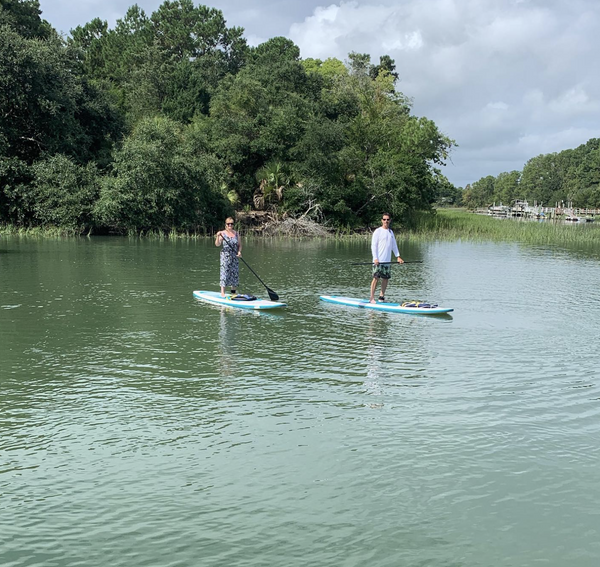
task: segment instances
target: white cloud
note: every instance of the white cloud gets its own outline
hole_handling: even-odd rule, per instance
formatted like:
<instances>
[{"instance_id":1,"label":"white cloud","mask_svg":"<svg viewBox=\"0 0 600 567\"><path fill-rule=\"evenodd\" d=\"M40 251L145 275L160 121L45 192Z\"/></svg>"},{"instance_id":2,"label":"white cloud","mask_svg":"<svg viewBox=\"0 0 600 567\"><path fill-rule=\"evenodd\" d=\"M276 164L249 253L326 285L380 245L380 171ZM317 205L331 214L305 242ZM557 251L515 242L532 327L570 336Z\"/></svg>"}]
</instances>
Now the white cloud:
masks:
<instances>
[{"instance_id":1,"label":"white cloud","mask_svg":"<svg viewBox=\"0 0 600 567\"><path fill-rule=\"evenodd\" d=\"M486 105L486 108L492 111L504 111L508 109L509 108L507 104L503 102L491 102Z\"/></svg>"},{"instance_id":2,"label":"white cloud","mask_svg":"<svg viewBox=\"0 0 600 567\"><path fill-rule=\"evenodd\" d=\"M508 2L501 0L380 0L376 5L364 0L339 3L316 9L304 21L290 26L290 37L300 46L303 56L324 58L332 56L345 59L349 51L369 52L375 62L380 55L388 54L395 59L400 78L398 88L414 100L414 113L432 118L442 131L458 142L452 162L445 172L451 180L460 185L475 181L481 173L480 164L487 160L489 168L484 174L498 175L498 165L520 170L528 159L546 151L557 151L578 145L600 135L600 77L595 74L596 54L600 45L600 18L593 8L592 0L575 0L569 4L553 1ZM470 174L468 160L475 165Z\"/></svg>"},{"instance_id":3,"label":"white cloud","mask_svg":"<svg viewBox=\"0 0 600 567\"><path fill-rule=\"evenodd\" d=\"M549 102L548 106L549 110L557 114L573 115L584 114L596 114L600 109L598 101L591 100L588 94L584 88L579 85L565 91L559 96Z\"/></svg>"},{"instance_id":4,"label":"white cloud","mask_svg":"<svg viewBox=\"0 0 600 567\"><path fill-rule=\"evenodd\" d=\"M383 40L382 45L383 49L388 51L401 50L407 50L407 51L420 49L424 44L423 39L419 30L406 33L401 37L387 43Z\"/></svg>"}]
</instances>

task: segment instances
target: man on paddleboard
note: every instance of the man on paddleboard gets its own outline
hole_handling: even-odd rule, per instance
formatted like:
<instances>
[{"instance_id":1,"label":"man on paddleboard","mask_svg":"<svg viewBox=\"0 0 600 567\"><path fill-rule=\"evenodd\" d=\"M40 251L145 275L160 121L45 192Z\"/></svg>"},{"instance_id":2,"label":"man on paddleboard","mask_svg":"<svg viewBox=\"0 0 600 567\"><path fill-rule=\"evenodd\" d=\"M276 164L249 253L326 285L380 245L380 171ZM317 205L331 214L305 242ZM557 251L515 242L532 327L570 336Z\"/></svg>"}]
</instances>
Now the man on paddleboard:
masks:
<instances>
[{"instance_id":1,"label":"man on paddleboard","mask_svg":"<svg viewBox=\"0 0 600 567\"><path fill-rule=\"evenodd\" d=\"M378 280L381 279L381 292L378 301L382 302L385 301L385 293L388 282L391 276L391 255L393 250L399 264L404 262L400 255L393 231L390 229L391 217L389 213L382 214L382 226L374 231L371 245L373 261L373 278L370 290L370 303L375 303L374 296Z\"/></svg>"}]
</instances>

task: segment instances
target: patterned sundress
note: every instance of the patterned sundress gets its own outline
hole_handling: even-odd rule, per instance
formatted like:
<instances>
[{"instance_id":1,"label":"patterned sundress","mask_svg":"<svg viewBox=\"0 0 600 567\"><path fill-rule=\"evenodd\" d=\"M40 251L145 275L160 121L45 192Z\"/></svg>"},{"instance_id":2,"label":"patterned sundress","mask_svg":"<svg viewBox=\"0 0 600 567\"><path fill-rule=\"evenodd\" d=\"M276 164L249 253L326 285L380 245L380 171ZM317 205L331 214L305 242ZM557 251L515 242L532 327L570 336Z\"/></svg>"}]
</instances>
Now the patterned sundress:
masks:
<instances>
[{"instance_id":1,"label":"patterned sundress","mask_svg":"<svg viewBox=\"0 0 600 567\"><path fill-rule=\"evenodd\" d=\"M238 233L236 232L234 237L224 237L228 240L223 239L222 248L220 255L220 287L230 286L237 287L239 283L239 262L237 255L239 245L238 242Z\"/></svg>"}]
</instances>

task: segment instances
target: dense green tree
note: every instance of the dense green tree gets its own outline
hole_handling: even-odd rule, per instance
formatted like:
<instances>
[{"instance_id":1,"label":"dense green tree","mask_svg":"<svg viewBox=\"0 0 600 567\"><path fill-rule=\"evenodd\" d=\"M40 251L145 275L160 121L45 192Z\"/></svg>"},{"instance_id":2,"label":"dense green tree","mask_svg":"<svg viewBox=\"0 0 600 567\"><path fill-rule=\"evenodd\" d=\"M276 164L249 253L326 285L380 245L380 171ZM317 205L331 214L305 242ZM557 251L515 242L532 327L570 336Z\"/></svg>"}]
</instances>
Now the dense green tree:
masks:
<instances>
[{"instance_id":1,"label":"dense green tree","mask_svg":"<svg viewBox=\"0 0 600 567\"><path fill-rule=\"evenodd\" d=\"M0 26L7 25L24 38L33 39L47 39L56 34L48 22L42 19L39 0L0 0Z\"/></svg>"},{"instance_id":2,"label":"dense green tree","mask_svg":"<svg viewBox=\"0 0 600 567\"><path fill-rule=\"evenodd\" d=\"M466 207L472 209L474 208L473 204L472 193L472 188L471 184L467 184L464 189L462 193L462 204Z\"/></svg>"},{"instance_id":3,"label":"dense green tree","mask_svg":"<svg viewBox=\"0 0 600 567\"><path fill-rule=\"evenodd\" d=\"M44 41L23 38L6 25L0 32L0 138L5 156L18 158L31 163L40 156L62 153L84 162L95 157L120 133L120 118L114 111L108 98L78 73L78 67L68 51L57 38Z\"/></svg>"},{"instance_id":4,"label":"dense green tree","mask_svg":"<svg viewBox=\"0 0 600 567\"><path fill-rule=\"evenodd\" d=\"M342 122L333 120L323 116L315 115L308 120L303 135L294 148L292 155L298 178L303 180L303 184L314 188L321 186L320 199L335 186L344 187L347 182L344 164L341 158L341 153L346 143L346 127ZM313 200L317 195L308 193L304 190L298 194ZM307 179L312 182L307 184Z\"/></svg>"},{"instance_id":5,"label":"dense green tree","mask_svg":"<svg viewBox=\"0 0 600 567\"><path fill-rule=\"evenodd\" d=\"M404 221L417 211L429 210L439 196L452 194L450 183L439 170L453 144L428 118L412 116L410 101L394 88L398 77L393 59L386 55L374 66L368 54L350 53L347 65L336 59L301 61L299 48L287 38L276 37L249 49L240 28L228 28L221 12L186 0L167 0L149 17L137 6L132 6L112 30L99 18L73 30L67 46L53 31L43 36L38 3L32 0L4 0L14 8L0 12L6 33L0 37L0 124L0 218L9 222L59 224L74 230L89 229L125 231L168 230L208 230L232 207L262 207L294 215L315 214L334 225L361 226L376 218L383 206ZM115 147L126 130L130 133Z\"/></svg>"},{"instance_id":6,"label":"dense green tree","mask_svg":"<svg viewBox=\"0 0 600 567\"><path fill-rule=\"evenodd\" d=\"M396 71L396 67L395 62L389 55L384 55L380 57L380 64L372 66L369 72L371 78L376 79L381 72L387 73L396 81L400 78Z\"/></svg>"},{"instance_id":7,"label":"dense green tree","mask_svg":"<svg viewBox=\"0 0 600 567\"><path fill-rule=\"evenodd\" d=\"M213 58L208 55L194 61L182 60L173 67L169 80L166 84L165 96L162 102L162 111L168 116L178 121L187 123L191 122L196 115L208 115L211 98L221 79L219 75L218 67L213 64Z\"/></svg>"},{"instance_id":8,"label":"dense green tree","mask_svg":"<svg viewBox=\"0 0 600 567\"><path fill-rule=\"evenodd\" d=\"M517 199L552 207L558 204L567 206L595 208L600 205L600 139L592 139L574 149L568 149L561 152L537 156L529 160L521 172L500 173L494 181L492 192L483 200L480 186L489 186L489 178L484 178L465 191L465 200L473 206L483 206L492 202L508 204ZM488 203L483 202L487 199Z\"/></svg>"},{"instance_id":9,"label":"dense green tree","mask_svg":"<svg viewBox=\"0 0 600 567\"><path fill-rule=\"evenodd\" d=\"M0 162L0 222L23 226L33 225L35 197L32 185L34 177L31 166L17 158L1 157Z\"/></svg>"},{"instance_id":10,"label":"dense green tree","mask_svg":"<svg viewBox=\"0 0 600 567\"><path fill-rule=\"evenodd\" d=\"M454 142L439 132L434 123L429 120L410 115L410 102L393 88L394 79L387 73L380 73L375 81L361 71L350 76L351 86L358 94L361 110L348 124L346 144L340 155L345 166L347 182L343 197L334 206L334 210L345 211L346 222L353 224L376 218L382 208L386 208L399 219L407 219L415 210L430 210L436 198L437 186L435 165L443 164Z\"/></svg>"},{"instance_id":11,"label":"dense green tree","mask_svg":"<svg viewBox=\"0 0 600 567\"><path fill-rule=\"evenodd\" d=\"M171 79L177 64L174 57L169 57L166 52L154 45L144 49L142 57L138 62L137 66L131 69L128 80L124 84L126 92L125 99L125 107L130 124L134 124L145 117L160 115L171 89Z\"/></svg>"},{"instance_id":12,"label":"dense green tree","mask_svg":"<svg viewBox=\"0 0 600 567\"><path fill-rule=\"evenodd\" d=\"M570 170L568 180L576 179L575 190L569 197L581 207L595 208L600 207L600 140L596 139L586 145L588 150L582 158L574 170Z\"/></svg>"},{"instance_id":13,"label":"dense green tree","mask_svg":"<svg viewBox=\"0 0 600 567\"><path fill-rule=\"evenodd\" d=\"M204 231L217 224L230 211L228 203L215 180L222 176L216 169L220 166L208 156L192 152L190 144L186 139L186 129L166 118L142 119L115 155L114 175L104 179L100 197L95 208L95 216L99 225L121 232L136 232L152 230L179 230Z\"/></svg>"},{"instance_id":14,"label":"dense green tree","mask_svg":"<svg viewBox=\"0 0 600 567\"><path fill-rule=\"evenodd\" d=\"M318 59L308 58L301 61L307 73L317 73L328 79L332 79L336 77L348 75L348 69L341 60L334 58L329 58L324 61Z\"/></svg>"},{"instance_id":15,"label":"dense green tree","mask_svg":"<svg viewBox=\"0 0 600 567\"><path fill-rule=\"evenodd\" d=\"M6 7L10 4L12 17L16 12L22 20L15 17L4 19L9 22L0 28L0 217L3 221L24 225L39 222L34 209L36 199L33 183L37 173L29 166L56 154L63 154L82 164L92 160L105 167L109 161L112 145L121 135L123 123L109 96L87 80L73 52L66 47L60 37L39 18L39 8L36 2L22 1L2 4L2 14L8 13ZM14 11L15 6L23 8L25 12Z\"/></svg>"},{"instance_id":16,"label":"dense green tree","mask_svg":"<svg viewBox=\"0 0 600 567\"><path fill-rule=\"evenodd\" d=\"M247 47L242 28L227 28L225 20L221 11L201 5L196 8L192 0L166 0L151 17L155 40L161 48L180 59L194 59L208 55L220 55L224 72L236 72L244 63L247 51Z\"/></svg>"},{"instance_id":17,"label":"dense green tree","mask_svg":"<svg viewBox=\"0 0 600 567\"><path fill-rule=\"evenodd\" d=\"M492 204L494 200L494 194L495 178L492 176L486 176L467 187L463 196L463 203L469 208L474 209L480 207L486 207Z\"/></svg>"},{"instance_id":18,"label":"dense green tree","mask_svg":"<svg viewBox=\"0 0 600 567\"><path fill-rule=\"evenodd\" d=\"M33 183L35 201L33 206L36 220L42 225L50 225L67 228L77 232L91 231L94 225L92 212L99 193L100 181L95 163L91 162L84 166L76 163L70 158L59 153L47 159L36 162L32 169L35 177Z\"/></svg>"},{"instance_id":19,"label":"dense green tree","mask_svg":"<svg viewBox=\"0 0 600 567\"><path fill-rule=\"evenodd\" d=\"M312 109L311 98L318 96L319 91L307 77L306 71L299 60L299 49L291 42L283 38L274 38L254 49L248 65L237 74L223 80L211 103L210 115L211 148L230 168L230 188L240 196L242 203L251 205L257 186L256 173L268 163L274 161L285 163L293 161L292 153L304 134Z\"/></svg>"},{"instance_id":20,"label":"dense green tree","mask_svg":"<svg viewBox=\"0 0 600 567\"><path fill-rule=\"evenodd\" d=\"M520 191L524 198L531 202L535 202L549 206L554 206L555 202L561 199L562 194L561 190L564 172L562 166L561 160L557 158L557 154L547 154L538 156L529 160L525 165L522 175L520 185Z\"/></svg>"},{"instance_id":21,"label":"dense green tree","mask_svg":"<svg viewBox=\"0 0 600 567\"><path fill-rule=\"evenodd\" d=\"M371 71L373 66L372 67L370 56L369 54L362 54L355 52L351 52L348 56L348 66L351 74L358 77L363 77L370 76Z\"/></svg>"},{"instance_id":22,"label":"dense green tree","mask_svg":"<svg viewBox=\"0 0 600 567\"><path fill-rule=\"evenodd\" d=\"M321 82L308 75L300 59L300 50L291 40L281 37L275 37L251 50L251 56L243 72L262 84L268 91L271 101L281 104L287 95L295 94L308 99L314 99L320 95Z\"/></svg>"},{"instance_id":23,"label":"dense green tree","mask_svg":"<svg viewBox=\"0 0 600 567\"><path fill-rule=\"evenodd\" d=\"M435 176L436 192L436 203L441 206L463 206L463 191L459 188L455 187L441 172L437 171Z\"/></svg>"},{"instance_id":24,"label":"dense green tree","mask_svg":"<svg viewBox=\"0 0 600 567\"><path fill-rule=\"evenodd\" d=\"M207 113L211 96L221 80L229 73L236 73L244 64L248 55L248 49L242 28L228 27L222 13L218 10L201 5L196 7L191 0L165 1L149 18L138 6L132 6L123 19L118 20L114 30L109 30L107 24L97 19L72 31L71 45L78 48L87 72L96 79L110 82L132 124L141 117L162 112L178 120L190 121L196 113Z\"/></svg>"},{"instance_id":25,"label":"dense green tree","mask_svg":"<svg viewBox=\"0 0 600 567\"><path fill-rule=\"evenodd\" d=\"M73 30L71 30L71 37L67 40L70 46L74 47L82 62L82 67L88 76L92 78L105 77L104 68L106 64L103 48L108 34L108 23L98 18L96 18L83 26L78 26Z\"/></svg>"},{"instance_id":26,"label":"dense green tree","mask_svg":"<svg viewBox=\"0 0 600 567\"><path fill-rule=\"evenodd\" d=\"M513 201L520 198L520 187L521 173L518 171L511 171L513 172L499 174L494 183L494 192L492 198L492 200L498 203L502 203L509 206Z\"/></svg>"}]
</instances>

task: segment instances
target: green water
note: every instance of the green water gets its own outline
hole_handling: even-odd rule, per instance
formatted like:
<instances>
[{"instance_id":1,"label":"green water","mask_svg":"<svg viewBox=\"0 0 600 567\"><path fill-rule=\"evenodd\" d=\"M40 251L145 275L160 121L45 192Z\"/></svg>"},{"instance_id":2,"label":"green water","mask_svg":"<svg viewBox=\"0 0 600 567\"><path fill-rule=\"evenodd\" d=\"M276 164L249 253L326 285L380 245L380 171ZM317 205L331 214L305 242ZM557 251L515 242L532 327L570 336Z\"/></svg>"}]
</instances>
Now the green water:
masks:
<instances>
[{"instance_id":1,"label":"green water","mask_svg":"<svg viewBox=\"0 0 600 567\"><path fill-rule=\"evenodd\" d=\"M404 259L424 262L395 268L387 295L390 300L423 299L456 309L450 316L433 318L363 311L319 302L318 293L367 296L370 268L349 263L369 260L369 242L245 241L244 257L261 278L290 305L286 310L262 314L206 305L191 298L193 289L218 289L218 251L211 242L169 242L103 238L63 240L0 239L0 566L45 566L262 566L376 567L417 566L597 566L600 562L600 399L598 345L600 341L600 256L592 252L488 243L400 244ZM242 264L240 291L268 298L262 286Z\"/></svg>"}]
</instances>

